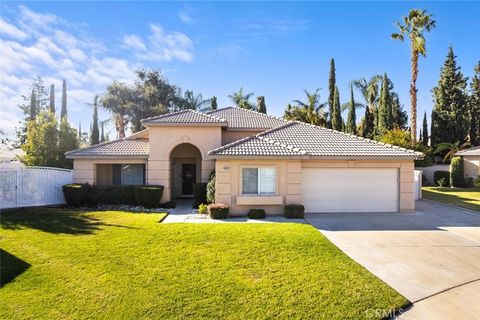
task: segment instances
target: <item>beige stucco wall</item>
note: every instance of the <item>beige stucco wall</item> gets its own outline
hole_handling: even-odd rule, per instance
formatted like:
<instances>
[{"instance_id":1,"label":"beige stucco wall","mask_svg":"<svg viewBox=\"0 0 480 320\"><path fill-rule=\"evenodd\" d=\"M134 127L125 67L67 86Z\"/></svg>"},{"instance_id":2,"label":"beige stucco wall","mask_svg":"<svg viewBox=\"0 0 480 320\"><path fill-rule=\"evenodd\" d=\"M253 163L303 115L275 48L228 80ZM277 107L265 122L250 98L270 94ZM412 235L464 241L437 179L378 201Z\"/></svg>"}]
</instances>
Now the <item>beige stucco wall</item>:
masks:
<instances>
[{"instance_id":1,"label":"beige stucco wall","mask_svg":"<svg viewBox=\"0 0 480 320\"><path fill-rule=\"evenodd\" d=\"M246 131L240 130L242 131L228 130L223 130L222 135L222 145L224 145L241 139L249 136L253 136L263 131L265 130L258 130L254 131L252 130Z\"/></svg>"},{"instance_id":2,"label":"beige stucco wall","mask_svg":"<svg viewBox=\"0 0 480 320\"><path fill-rule=\"evenodd\" d=\"M148 161L147 179L147 183L163 185L165 188L161 202L170 201L172 197L171 182L171 167L170 154L175 147L183 143L188 143L198 148L202 156L200 177L202 182L207 182L211 172L215 167L214 159L208 156L208 151L222 146L222 131L221 127L192 126L192 127L183 126L177 127L168 126L162 127L149 127L149 143L150 153Z\"/></svg>"},{"instance_id":3,"label":"beige stucco wall","mask_svg":"<svg viewBox=\"0 0 480 320\"><path fill-rule=\"evenodd\" d=\"M340 160L333 161L307 160L217 160L216 167L216 202L225 203L230 205L232 214L246 214L250 208L264 208L269 214L278 214L283 212L283 205L288 204L302 204L302 168L311 167L349 168L382 168L386 167L399 169L399 206L401 212L410 212L415 209L413 171L414 171L414 164L412 160L404 161L364 161L358 160L354 161ZM262 166L274 166L277 170L277 194L276 198L268 197L257 197L253 196L245 197L241 196L241 168L249 165ZM262 205L265 201L274 202L276 204ZM245 198L248 204L245 204Z\"/></svg>"},{"instance_id":4,"label":"beige stucco wall","mask_svg":"<svg viewBox=\"0 0 480 320\"><path fill-rule=\"evenodd\" d=\"M147 164L146 169L148 172L148 167L147 160L139 159L130 159L127 158L123 159L75 159L73 166L73 183L86 183L95 184L97 183L96 179L97 175L96 168L96 164Z\"/></svg>"},{"instance_id":5,"label":"beige stucco wall","mask_svg":"<svg viewBox=\"0 0 480 320\"><path fill-rule=\"evenodd\" d=\"M477 178L480 174L480 156L464 156L464 173L466 177L470 177Z\"/></svg>"}]
</instances>

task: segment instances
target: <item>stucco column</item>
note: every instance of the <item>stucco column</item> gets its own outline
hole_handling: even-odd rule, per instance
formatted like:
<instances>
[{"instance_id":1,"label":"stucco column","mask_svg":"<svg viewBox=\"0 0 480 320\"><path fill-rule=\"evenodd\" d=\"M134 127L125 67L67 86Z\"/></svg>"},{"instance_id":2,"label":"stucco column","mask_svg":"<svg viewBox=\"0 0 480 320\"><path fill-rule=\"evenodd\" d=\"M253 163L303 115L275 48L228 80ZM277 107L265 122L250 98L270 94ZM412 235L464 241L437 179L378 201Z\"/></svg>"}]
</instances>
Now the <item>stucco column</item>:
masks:
<instances>
[{"instance_id":1,"label":"stucco column","mask_svg":"<svg viewBox=\"0 0 480 320\"><path fill-rule=\"evenodd\" d=\"M147 181L149 185L160 185L164 186L164 190L161 202L166 202L171 200L171 186L170 181L171 177L170 170L170 160L148 160L148 168Z\"/></svg>"}]
</instances>

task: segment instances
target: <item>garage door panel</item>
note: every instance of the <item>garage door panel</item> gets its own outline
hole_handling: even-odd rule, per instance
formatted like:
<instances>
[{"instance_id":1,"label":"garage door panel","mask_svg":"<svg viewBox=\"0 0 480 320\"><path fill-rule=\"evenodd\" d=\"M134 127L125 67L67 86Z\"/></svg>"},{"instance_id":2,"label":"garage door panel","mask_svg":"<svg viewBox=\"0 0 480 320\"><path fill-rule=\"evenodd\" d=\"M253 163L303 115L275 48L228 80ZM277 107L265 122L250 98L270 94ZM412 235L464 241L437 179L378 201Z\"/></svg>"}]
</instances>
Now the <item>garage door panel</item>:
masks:
<instances>
[{"instance_id":1,"label":"garage door panel","mask_svg":"<svg viewBox=\"0 0 480 320\"><path fill-rule=\"evenodd\" d=\"M391 212L398 211L398 169L394 168L302 168L302 183L303 195L306 212Z\"/></svg>"}]
</instances>

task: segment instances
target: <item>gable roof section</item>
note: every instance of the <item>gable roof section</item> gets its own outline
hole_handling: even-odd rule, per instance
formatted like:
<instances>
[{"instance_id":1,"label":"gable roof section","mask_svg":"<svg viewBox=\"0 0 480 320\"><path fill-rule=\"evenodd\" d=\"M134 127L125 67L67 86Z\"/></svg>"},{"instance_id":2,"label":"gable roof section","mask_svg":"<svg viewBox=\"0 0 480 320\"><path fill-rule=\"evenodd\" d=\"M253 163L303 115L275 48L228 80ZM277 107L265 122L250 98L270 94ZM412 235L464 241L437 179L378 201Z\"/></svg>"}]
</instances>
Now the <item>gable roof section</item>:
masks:
<instances>
[{"instance_id":1,"label":"gable roof section","mask_svg":"<svg viewBox=\"0 0 480 320\"><path fill-rule=\"evenodd\" d=\"M148 158L149 152L149 140L144 138L134 139L130 137L126 138L120 139L102 143L88 147L67 152L65 154L67 159L82 158L94 158L98 159L103 158L116 158L120 157L138 159L144 159Z\"/></svg>"},{"instance_id":2,"label":"gable roof section","mask_svg":"<svg viewBox=\"0 0 480 320\"><path fill-rule=\"evenodd\" d=\"M148 118L141 120L142 125L147 126L163 125L164 126L172 125L177 126L182 125L186 126L191 125L220 126L227 126L226 120L212 115L210 115L193 110L189 109L162 115Z\"/></svg>"},{"instance_id":3,"label":"gable roof section","mask_svg":"<svg viewBox=\"0 0 480 320\"><path fill-rule=\"evenodd\" d=\"M461 156L480 156L480 146L476 147L473 147L468 149L462 150L457 152L456 155Z\"/></svg>"},{"instance_id":4,"label":"gable roof section","mask_svg":"<svg viewBox=\"0 0 480 320\"><path fill-rule=\"evenodd\" d=\"M291 121L284 125L258 134L255 136L240 140L208 152L212 156L238 156L242 157L275 156L295 156L303 158L358 158L373 159L380 158L384 159L393 158L402 158L411 159L422 158L423 154L421 153L359 137L328 129L296 121ZM265 148L266 145L275 145L277 153L273 152L270 148ZM290 150L294 153L287 154L286 150ZM283 155L279 150L284 150Z\"/></svg>"},{"instance_id":5,"label":"gable roof section","mask_svg":"<svg viewBox=\"0 0 480 320\"><path fill-rule=\"evenodd\" d=\"M286 121L280 118L262 113L237 107L229 107L220 109L207 112L208 115L218 117L226 120L228 124L228 129L238 129L236 130L245 129L255 129L264 130L274 128L286 124Z\"/></svg>"}]
</instances>

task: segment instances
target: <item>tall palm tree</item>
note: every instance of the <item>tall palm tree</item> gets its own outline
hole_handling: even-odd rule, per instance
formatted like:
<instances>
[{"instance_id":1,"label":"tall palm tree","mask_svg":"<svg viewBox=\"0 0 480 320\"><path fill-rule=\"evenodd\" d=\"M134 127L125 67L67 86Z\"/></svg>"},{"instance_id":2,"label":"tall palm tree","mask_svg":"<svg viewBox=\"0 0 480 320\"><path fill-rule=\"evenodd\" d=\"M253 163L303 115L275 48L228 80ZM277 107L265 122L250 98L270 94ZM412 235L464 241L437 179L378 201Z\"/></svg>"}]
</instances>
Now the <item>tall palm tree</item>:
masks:
<instances>
[{"instance_id":1,"label":"tall palm tree","mask_svg":"<svg viewBox=\"0 0 480 320\"><path fill-rule=\"evenodd\" d=\"M320 103L320 97L319 90L321 89L316 89L315 93L310 93L305 89L306 101L296 100L292 101L296 104L293 108L290 104L285 111L284 117L288 120L296 120L304 122L311 124L322 126L326 125L327 114L323 109L328 104L324 103Z\"/></svg>"},{"instance_id":2,"label":"tall palm tree","mask_svg":"<svg viewBox=\"0 0 480 320\"><path fill-rule=\"evenodd\" d=\"M396 22L396 25L401 33L394 33L390 36L396 40L404 41L405 36L409 38L411 43L411 81L410 88L411 110L411 114L410 118L411 122L411 135L412 141L416 141L417 99L417 94L416 83L418 75L418 60L419 54L425 57L426 55L426 41L423 33L426 31L428 32L434 28L435 28L436 22L431 14L427 14L427 10L411 9L408 16L403 18L403 26L400 22Z\"/></svg>"},{"instance_id":3,"label":"tall palm tree","mask_svg":"<svg viewBox=\"0 0 480 320\"><path fill-rule=\"evenodd\" d=\"M368 81L364 78L361 78L352 82L353 86L359 90L363 97L366 104L369 108L371 112L374 112L377 103L379 98L379 84L382 78L382 75L373 75Z\"/></svg>"},{"instance_id":4,"label":"tall palm tree","mask_svg":"<svg viewBox=\"0 0 480 320\"><path fill-rule=\"evenodd\" d=\"M253 104L249 101L250 99L254 94L253 92L245 93L244 95L243 88L242 86L237 92L235 92L228 96L237 107L253 110L255 109Z\"/></svg>"}]
</instances>

